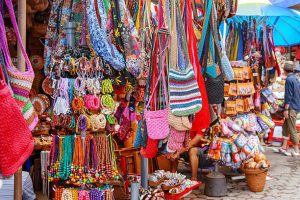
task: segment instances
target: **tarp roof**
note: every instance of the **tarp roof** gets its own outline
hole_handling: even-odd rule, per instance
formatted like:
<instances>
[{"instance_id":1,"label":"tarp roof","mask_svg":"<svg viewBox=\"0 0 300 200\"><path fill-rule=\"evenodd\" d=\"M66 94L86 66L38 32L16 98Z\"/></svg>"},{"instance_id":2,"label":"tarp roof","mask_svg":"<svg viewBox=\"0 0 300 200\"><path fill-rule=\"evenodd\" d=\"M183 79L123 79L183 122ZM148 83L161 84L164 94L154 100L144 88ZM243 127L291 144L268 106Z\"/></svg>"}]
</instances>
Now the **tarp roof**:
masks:
<instances>
[{"instance_id":1,"label":"tarp roof","mask_svg":"<svg viewBox=\"0 0 300 200\"><path fill-rule=\"evenodd\" d=\"M272 4L277 6L284 7L290 7L300 3L300 0L269 0Z\"/></svg>"}]
</instances>

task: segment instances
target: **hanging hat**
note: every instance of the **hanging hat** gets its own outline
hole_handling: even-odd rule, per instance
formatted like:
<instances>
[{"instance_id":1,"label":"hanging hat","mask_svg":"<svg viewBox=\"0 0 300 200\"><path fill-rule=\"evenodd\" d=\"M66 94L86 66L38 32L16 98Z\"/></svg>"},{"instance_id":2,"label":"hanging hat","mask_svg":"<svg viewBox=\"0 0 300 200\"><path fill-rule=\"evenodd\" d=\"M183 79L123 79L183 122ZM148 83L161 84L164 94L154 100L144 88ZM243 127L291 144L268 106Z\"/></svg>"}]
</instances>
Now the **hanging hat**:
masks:
<instances>
[{"instance_id":1,"label":"hanging hat","mask_svg":"<svg viewBox=\"0 0 300 200\"><path fill-rule=\"evenodd\" d=\"M44 64L43 57L42 57L38 55L32 55L31 57L30 55L30 60L33 68L36 69L40 70L41 69L43 68Z\"/></svg>"},{"instance_id":2,"label":"hanging hat","mask_svg":"<svg viewBox=\"0 0 300 200\"><path fill-rule=\"evenodd\" d=\"M49 98L45 95L43 94L37 94L39 95L35 95L31 97L31 101L37 114L40 115L44 113L47 109L48 108L50 107L50 102Z\"/></svg>"}]
</instances>

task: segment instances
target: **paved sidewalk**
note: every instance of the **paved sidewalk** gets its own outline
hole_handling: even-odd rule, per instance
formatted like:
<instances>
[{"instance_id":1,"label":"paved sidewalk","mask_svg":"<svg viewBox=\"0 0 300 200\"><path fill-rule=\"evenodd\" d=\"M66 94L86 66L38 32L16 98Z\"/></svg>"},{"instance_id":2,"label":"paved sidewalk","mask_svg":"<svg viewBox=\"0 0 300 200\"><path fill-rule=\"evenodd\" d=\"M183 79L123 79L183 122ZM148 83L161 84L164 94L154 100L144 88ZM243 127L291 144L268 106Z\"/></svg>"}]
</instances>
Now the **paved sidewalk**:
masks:
<instances>
[{"instance_id":1,"label":"paved sidewalk","mask_svg":"<svg viewBox=\"0 0 300 200\"><path fill-rule=\"evenodd\" d=\"M271 167L268 175L273 178L267 181L264 191L260 193L254 193L249 191L245 180L233 181L230 180L227 185L228 189L228 196L220 198L214 198L203 195L204 185L198 189L193 191L191 194L184 198L186 200L202 199L221 200L234 200L238 199L245 200L254 200L258 199L269 200L300 200L300 158L289 157L279 154L272 152L272 148L266 147L266 154L267 158L271 161Z\"/></svg>"}]
</instances>

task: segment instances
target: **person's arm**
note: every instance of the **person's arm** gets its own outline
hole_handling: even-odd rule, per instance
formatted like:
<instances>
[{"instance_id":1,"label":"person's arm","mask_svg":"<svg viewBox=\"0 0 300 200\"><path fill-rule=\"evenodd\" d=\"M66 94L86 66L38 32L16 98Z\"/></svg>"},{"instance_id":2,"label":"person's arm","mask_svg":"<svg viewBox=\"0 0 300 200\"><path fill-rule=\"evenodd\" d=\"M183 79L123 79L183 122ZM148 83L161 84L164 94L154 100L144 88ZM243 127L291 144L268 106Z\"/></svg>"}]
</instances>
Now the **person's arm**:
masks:
<instances>
[{"instance_id":1,"label":"person's arm","mask_svg":"<svg viewBox=\"0 0 300 200\"><path fill-rule=\"evenodd\" d=\"M292 83L287 79L286 81L285 88L284 103L284 113L283 113L285 118L288 118L288 113L289 107L291 100L293 97L292 87Z\"/></svg>"},{"instance_id":2,"label":"person's arm","mask_svg":"<svg viewBox=\"0 0 300 200\"><path fill-rule=\"evenodd\" d=\"M182 148L176 151L171 157L172 159L176 159L183 153L194 147L202 141L204 140L202 136L203 135L196 134L194 138L193 139L189 141L188 146L184 148Z\"/></svg>"}]
</instances>

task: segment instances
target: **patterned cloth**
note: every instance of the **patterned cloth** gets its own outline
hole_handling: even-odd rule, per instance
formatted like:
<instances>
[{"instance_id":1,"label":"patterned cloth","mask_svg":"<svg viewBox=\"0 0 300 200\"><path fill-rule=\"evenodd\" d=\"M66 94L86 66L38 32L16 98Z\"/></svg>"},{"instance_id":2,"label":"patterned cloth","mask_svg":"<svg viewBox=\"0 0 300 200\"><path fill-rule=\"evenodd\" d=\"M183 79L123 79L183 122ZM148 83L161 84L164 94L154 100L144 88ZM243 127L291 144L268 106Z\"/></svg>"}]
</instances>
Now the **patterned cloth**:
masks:
<instances>
[{"instance_id":1,"label":"patterned cloth","mask_svg":"<svg viewBox=\"0 0 300 200\"><path fill-rule=\"evenodd\" d=\"M14 199L14 176L9 177L4 179L0 174L0 199L3 200L10 200ZM23 171L22 174L22 196L23 200L35 200L36 198L36 196L33 189L33 185L32 180L28 172ZM2 184L2 188L1 186Z\"/></svg>"}]
</instances>

